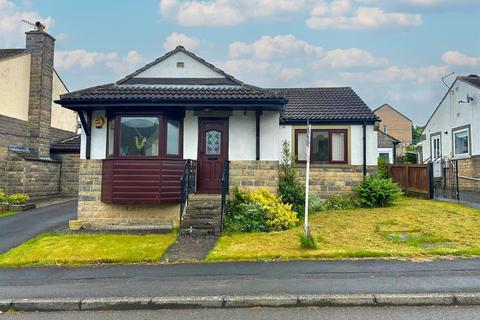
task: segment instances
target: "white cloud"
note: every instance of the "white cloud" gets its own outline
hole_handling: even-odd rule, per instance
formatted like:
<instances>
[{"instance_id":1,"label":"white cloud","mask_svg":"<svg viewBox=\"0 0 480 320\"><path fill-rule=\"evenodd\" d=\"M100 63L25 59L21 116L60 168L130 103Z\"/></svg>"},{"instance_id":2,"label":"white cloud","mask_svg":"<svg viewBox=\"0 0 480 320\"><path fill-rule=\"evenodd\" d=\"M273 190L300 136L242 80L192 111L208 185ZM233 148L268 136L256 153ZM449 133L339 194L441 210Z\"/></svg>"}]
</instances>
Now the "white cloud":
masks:
<instances>
[{"instance_id":1,"label":"white cloud","mask_svg":"<svg viewBox=\"0 0 480 320\"><path fill-rule=\"evenodd\" d=\"M373 83L390 83L398 81L412 81L418 84L422 84L431 81L440 80L440 78L449 72L448 66L435 66L437 65L425 66L416 68L404 66L397 66L390 66L384 69L365 72L342 72L338 74L344 79L353 81L358 80L367 81Z\"/></svg>"},{"instance_id":2,"label":"white cloud","mask_svg":"<svg viewBox=\"0 0 480 320\"><path fill-rule=\"evenodd\" d=\"M255 42L248 44L241 42L235 42L229 45L229 53L230 57L235 58L246 56L250 56L253 58L263 60L269 60L273 58L285 58L293 56L303 57L308 56L321 57L324 53L321 47L309 44L305 41L297 39L294 35L278 35L276 36L263 36Z\"/></svg>"},{"instance_id":3,"label":"white cloud","mask_svg":"<svg viewBox=\"0 0 480 320\"><path fill-rule=\"evenodd\" d=\"M471 67L475 67L480 66L480 56L468 56L458 51L446 51L442 56L442 61L443 61L448 64L453 65Z\"/></svg>"},{"instance_id":4,"label":"white cloud","mask_svg":"<svg viewBox=\"0 0 480 320\"><path fill-rule=\"evenodd\" d=\"M249 59L232 59L234 60L229 60L223 63L219 63L222 69L240 79L246 79L250 82L253 74L255 74L255 84L268 84L271 86L277 84L284 84L289 82L302 76L304 72L302 68L292 68L286 67L279 63L274 63Z\"/></svg>"},{"instance_id":5,"label":"white cloud","mask_svg":"<svg viewBox=\"0 0 480 320\"><path fill-rule=\"evenodd\" d=\"M336 0L329 2L320 0L310 13L310 17L306 22L307 26L314 29L326 29L330 28L341 29L372 29L387 26L419 26L422 22L422 18L420 14L413 14L393 12L385 12L382 8L373 6L364 6L356 7L351 0Z\"/></svg>"},{"instance_id":6,"label":"white cloud","mask_svg":"<svg viewBox=\"0 0 480 320\"><path fill-rule=\"evenodd\" d=\"M77 50L65 51L55 51L55 67L61 70L71 70L73 71L81 69L85 69L104 66L110 69L115 73L120 74L132 71L132 69L136 67L143 62L143 58L137 51L129 51L126 56L122 56L116 52L105 53L97 52L92 52L82 49Z\"/></svg>"},{"instance_id":7,"label":"white cloud","mask_svg":"<svg viewBox=\"0 0 480 320\"><path fill-rule=\"evenodd\" d=\"M299 39L292 35L278 35L276 36L263 36L257 40L250 44L242 42L235 42L230 44L229 49L229 56L234 59L243 58L249 58L254 60L273 61L280 61L284 64L289 64L293 62L301 62L309 64L316 68L327 67L336 68L359 67L375 67L382 66L388 63L388 60L384 58L379 58L367 51L356 48L342 49L337 49L328 51L319 46L314 45Z\"/></svg>"},{"instance_id":8,"label":"white cloud","mask_svg":"<svg viewBox=\"0 0 480 320\"><path fill-rule=\"evenodd\" d=\"M238 25L251 18L263 18L267 17L274 18L285 18L289 17L291 13L303 11L306 0L238 0L234 1L226 0L209 0L205 1L195 0L188 1L166 0L160 0L160 12L164 18L172 18L180 24L184 26L203 26L207 25L214 26L219 26Z\"/></svg>"},{"instance_id":9,"label":"white cloud","mask_svg":"<svg viewBox=\"0 0 480 320\"><path fill-rule=\"evenodd\" d=\"M388 60L384 58L379 58L375 56L371 53L367 51L356 48L352 48L350 49L338 49L332 50L327 52L325 59L319 61L317 65L320 66L327 64L334 68L364 67L375 67L382 66L388 63Z\"/></svg>"},{"instance_id":10,"label":"white cloud","mask_svg":"<svg viewBox=\"0 0 480 320\"><path fill-rule=\"evenodd\" d=\"M188 50L192 50L198 47L200 42L199 39L198 39L194 37L190 37L182 33L172 32L166 39L163 45L166 50L171 50L175 49L178 45L182 45L183 46Z\"/></svg>"},{"instance_id":11,"label":"white cloud","mask_svg":"<svg viewBox=\"0 0 480 320\"><path fill-rule=\"evenodd\" d=\"M38 12L25 10L18 7L14 2L7 0L0 0L0 47L24 46L25 40L24 32L31 30L32 28L20 20L25 20L33 22L40 21L45 24L47 28L52 26L54 20L50 17L42 17Z\"/></svg>"}]
</instances>

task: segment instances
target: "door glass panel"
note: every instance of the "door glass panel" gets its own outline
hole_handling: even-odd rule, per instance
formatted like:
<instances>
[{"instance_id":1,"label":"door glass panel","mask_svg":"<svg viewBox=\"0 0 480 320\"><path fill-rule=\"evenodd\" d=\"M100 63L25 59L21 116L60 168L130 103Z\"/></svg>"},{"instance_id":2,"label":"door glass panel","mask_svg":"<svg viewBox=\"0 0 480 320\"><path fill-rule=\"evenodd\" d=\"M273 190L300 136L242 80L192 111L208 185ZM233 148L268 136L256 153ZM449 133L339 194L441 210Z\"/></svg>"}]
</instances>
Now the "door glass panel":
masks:
<instances>
[{"instance_id":1,"label":"door glass panel","mask_svg":"<svg viewBox=\"0 0 480 320\"><path fill-rule=\"evenodd\" d=\"M205 153L208 155L220 155L221 153L221 132L216 130L211 130L206 132L206 140L205 138L206 144L205 142L206 148Z\"/></svg>"}]
</instances>

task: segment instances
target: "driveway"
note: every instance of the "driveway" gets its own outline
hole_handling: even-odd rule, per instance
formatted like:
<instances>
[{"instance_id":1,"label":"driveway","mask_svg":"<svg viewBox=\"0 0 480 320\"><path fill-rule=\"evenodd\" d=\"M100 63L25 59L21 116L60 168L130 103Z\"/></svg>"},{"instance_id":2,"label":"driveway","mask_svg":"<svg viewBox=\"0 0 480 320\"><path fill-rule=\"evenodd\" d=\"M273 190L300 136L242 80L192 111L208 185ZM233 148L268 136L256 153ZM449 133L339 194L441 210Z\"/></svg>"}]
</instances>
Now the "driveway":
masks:
<instances>
[{"instance_id":1,"label":"driveway","mask_svg":"<svg viewBox=\"0 0 480 320\"><path fill-rule=\"evenodd\" d=\"M25 241L34 237L40 233L53 230L67 224L69 220L76 218L77 206L77 201L70 201L53 205L27 211L19 213L15 215L3 218L0 218L0 253L3 253L14 247L19 245Z\"/></svg>"}]
</instances>

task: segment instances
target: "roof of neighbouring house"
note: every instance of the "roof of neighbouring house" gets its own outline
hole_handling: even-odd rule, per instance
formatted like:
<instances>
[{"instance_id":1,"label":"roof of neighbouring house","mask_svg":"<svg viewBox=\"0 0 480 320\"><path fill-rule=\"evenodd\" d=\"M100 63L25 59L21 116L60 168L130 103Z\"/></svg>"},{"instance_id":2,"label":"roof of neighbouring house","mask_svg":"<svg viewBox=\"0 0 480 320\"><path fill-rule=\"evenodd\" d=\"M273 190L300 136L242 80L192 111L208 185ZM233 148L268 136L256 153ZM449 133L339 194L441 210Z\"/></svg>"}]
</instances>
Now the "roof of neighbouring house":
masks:
<instances>
[{"instance_id":1,"label":"roof of neighbouring house","mask_svg":"<svg viewBox=\"0 0 480 320\"><path fill-rule=\"evenodd\" d=\"M460 76L456 78L460 80L461 80L470 84L478 88L480 88L480 77L476 75L471 75L467 76Z\"/></svg>"},{"instance_id":2,"label":"roof of neighbouring house","mask_svg":"<svg viewBox=\"0 0 480 320\"><path fill-rule=\"evenodd\" d=\"M23 54L27 52L24 48L15 48L11 49L0 49L0 60L13 57L18 55Z\"/></svg>"},{"instance_id":3,"label":"roof of neighbouring house","mask_svg":"<svg viewBox=\"0 0 480 320\"><path fill-rule=\"evenodd\" d=\"M390 109L398 114L407 120L411 122L412 122L412 120L402 113L395 108L390 105L387 103L386 103L381 106L373 110L374 114L375 113L379 110L386 107Z\"/></svg>"},{"instance_id":4,"label":"roof of neighbouring house","mask_svg":"<svg viewBox=\"0 0 480 320\"><path fill-rule=\"evenodd\" d=\"M55 153L68 152L79 152L80 150L80 144L81 138L80 134L74 136L55 142L50 145L50 148L51 152Z\"/></svg>"},{"instance_id":5,"label":"roof of neighbouring house","mask_svg":"<svg viewBox=\"0 0 480 320\"><path fill-rule=\"evenodd\" d=\"M284 108L281 118L283 122L288 122L303 121L307 119L315 121L376 121L378 118L352 88L348 87L331 87L329 88L290 88L270 89L273 91L282 94L288 101Z\"/></svg>"}]
</instances>

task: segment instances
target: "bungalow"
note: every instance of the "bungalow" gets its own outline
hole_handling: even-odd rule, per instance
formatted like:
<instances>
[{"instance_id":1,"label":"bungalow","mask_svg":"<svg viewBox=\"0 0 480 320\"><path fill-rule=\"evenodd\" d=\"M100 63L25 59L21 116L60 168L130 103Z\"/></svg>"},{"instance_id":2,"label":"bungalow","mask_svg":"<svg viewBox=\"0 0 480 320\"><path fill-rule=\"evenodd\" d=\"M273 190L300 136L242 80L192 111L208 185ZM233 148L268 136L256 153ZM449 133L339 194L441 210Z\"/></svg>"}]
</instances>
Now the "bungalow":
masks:
<instances>
[{"instance_id":1,"label":"bungalow","mask_svg":"<svg viewBox=\"0 0 480 320\"><path fill-rule=\"evenodd\" d=\"M278 181L278 168L283 141L289 141L303 176L305 167L306 119L313 123L311 162L311 190L324 196L334 193L350 191L377 162L377 135L374 127L377 117L351 88L297 88L265 89L245 84L178 45L176 49L113 84L103 85L65 94L56 102L79 113L82 125L78 218L84 228L98 229L171 228L180 215L182 230L191 230L201 226L211 233L218 232L222 200L230 188L237 186L247 189L264 187L276 192Z\"/></svg>"}]
</instances>

